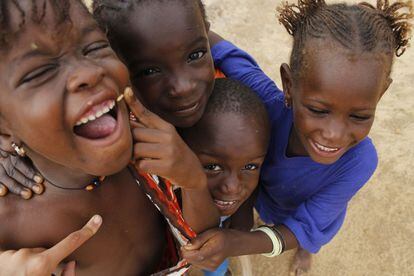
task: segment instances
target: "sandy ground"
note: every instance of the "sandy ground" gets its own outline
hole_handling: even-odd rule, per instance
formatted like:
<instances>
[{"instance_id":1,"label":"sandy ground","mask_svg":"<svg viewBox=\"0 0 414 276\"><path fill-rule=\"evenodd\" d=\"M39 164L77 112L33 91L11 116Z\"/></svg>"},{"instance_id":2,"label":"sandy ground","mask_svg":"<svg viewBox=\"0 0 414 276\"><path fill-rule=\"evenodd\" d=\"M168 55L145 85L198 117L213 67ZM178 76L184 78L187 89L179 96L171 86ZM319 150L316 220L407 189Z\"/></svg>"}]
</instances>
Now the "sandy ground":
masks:
<instances>
[{"instance_id":1,"label":"sandy ground","mask_svg":"<svg viewBox=\"0 0 414 276\"><path fill-rule=\"evenodd\" d=\"M370 135L373 139L378 151L380 163L375 175L353 199L349 205L347 218L339 234L314 257L314 263L310 275L414 275L414 184L414 170L410 169L414 162L414 93L410 87L414 79L414 49L408 49L406 53L395 62L393 73L393 83L379 104L374 126ZM267 74L280 85L279 70L280 64L288 61L290 50L291 38L275 18L275 8L282 1L272 0L206 0L207 10L213 29L254 56ZM260 256L251 257L254 275L288 275L288 269L293 252L288 252L271 260Z\"/></svg>"},{"instance_id":2,"label":"sandy ground","mask_svg":"<svg viewBox=\"0 0 414 276\"><path fill-rule=\"evenodd\" d=\"M414 93L410 87L410 83L414 82L414 49L408 49L406 53L395 62L393 73L393 83L379 104L376 119L371 134L377 148L380 160L379 167L371 180L354 198L349 205L347 218L339 234L314 257L313 267L308 275L402 275L414 275L414 184L414 170L410 169L414 162ZM208 15L213 29L254 56L267 74L280 85L280 80L278 72L280 64L288 61L291 39L275 18L275 7L281 3L276 0L205 0ZM253 275L287 275L293 252L288 252L271 260L260 256L250 256L253 266ZM232 260L232 267L235 271L234 275L241 275L238 260Z\"/></svg>"}]
</instances>

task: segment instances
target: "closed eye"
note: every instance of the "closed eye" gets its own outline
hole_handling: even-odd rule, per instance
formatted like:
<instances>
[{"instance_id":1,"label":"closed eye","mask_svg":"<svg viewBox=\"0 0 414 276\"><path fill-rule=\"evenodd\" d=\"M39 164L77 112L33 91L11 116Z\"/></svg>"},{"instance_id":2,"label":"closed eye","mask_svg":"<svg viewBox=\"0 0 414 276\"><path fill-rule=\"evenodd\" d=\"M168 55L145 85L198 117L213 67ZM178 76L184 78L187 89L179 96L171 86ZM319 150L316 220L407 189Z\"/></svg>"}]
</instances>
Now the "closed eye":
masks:
<instances>
[{"instance_id":1,"label":"closed eye","mask_svg":"<svg viewBox=\"0 0 414 276\"><path fill-rule=\"evenodd\" d=\"M365 121L370 119L373 117L370 115L359 115L351 114L350 117L356 120L361 121Z\"/></svg>"},{"instance_id":2,"label":"closed eye","mask_svg":"<svg viewBox=\"0 0 414 276\"><path fill-rule=\"evenodd\" d=\"M44 65L35 69L24 76L19 83L19 85L26 84L24 83L29 83L35 81L41 80L45 77L49 76L52 73L57 69L58 65L54 64L46 64L48 65Z\"/></svg>"},{"instance_id":3,"label":"closed eye","mask_svg":"<svg viewBox=\"0 0 414 276\"><path fill-rule=\"evenodd\" d=\"M313 113L317 115L322 115L330 113L328 112L330 111L326 110L310 107L307 107L308 110Z\"/></svg>"},{"instance_id":4,"label":"closed eye","mask_svg":"<svg viewBox=\"0 0 414 276\"><path fill-rule=\"evenodd\" d=\"M109 43L105 41L103 42L96 42L89 45L84 49L83 53L85 56L90 54L93 53L110 48Z\"/></svg>"}]
</instances>

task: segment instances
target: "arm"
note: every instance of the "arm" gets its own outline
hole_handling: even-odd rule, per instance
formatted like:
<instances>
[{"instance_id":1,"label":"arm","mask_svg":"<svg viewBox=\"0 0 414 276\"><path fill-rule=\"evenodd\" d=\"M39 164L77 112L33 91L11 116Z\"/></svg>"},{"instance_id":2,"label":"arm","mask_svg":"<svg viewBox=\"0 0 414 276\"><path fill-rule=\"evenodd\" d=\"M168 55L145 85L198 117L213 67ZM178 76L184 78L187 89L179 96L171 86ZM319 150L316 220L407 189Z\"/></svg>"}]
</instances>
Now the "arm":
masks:
<instances>
[{"instance_id":1,"label":"arm","mask_svg":"<svg viewBox=\"0 0 414 276\"><path fill-rule=\"evenodd\" d=\"M261 69L255 60L247 53L224 39L214 32L210 31L209 34L210 44L212 45L211 50L215 65L217 67L228 77L239 81L246 85L255 91L264 103L270 101L280 94L281 92L276 85Z\"/></svg>"},{"instance_id":2,"label":"arm","mask_svg":"<svg viewBox=\"0 0 414 276\"><path fill-rule=\"evenodd\" d=\"M338 180L328 185L297 207L295 212L280 225L276 226L285 241L285 250L289 250L299 246L315 254L321 246L327 243L334 237L341 227L345 217L347 204L360 188L367 182L377 166L377 158L375 150L372 146L370 149L358 153L356 159L352 159L342 166L342 171L338 173ZM272 241L262 232L246 232L228 229L230 230L215 230L204 233L194 240L191 246L184 247L183 254L190 262L203 268L213 269L221 263L226 257L233 256L267 253L272 251Z\"/></svg>"},{"instance_id":3,"label":"arm","mask_svg":"<svg viewBox=\"0 0 414 276\"><path fill-rule=\"evenodd\" d=\"M195 232L201 232L218 225L219 219L219 213L212 199L207 186L207 179L200 162L197 157L185 143L178 134L174 126L166 122L156 115L148 110L133 96L133 92L129 89L125 94L125 98L131 110L138 120L138 123L132 121L133 135L135 141L134 150L134 156L135 166L141 171L158 175L167 179L178 186L182 188L182 199L183 213L184 217Z\"/></svg>"}]
</instances>

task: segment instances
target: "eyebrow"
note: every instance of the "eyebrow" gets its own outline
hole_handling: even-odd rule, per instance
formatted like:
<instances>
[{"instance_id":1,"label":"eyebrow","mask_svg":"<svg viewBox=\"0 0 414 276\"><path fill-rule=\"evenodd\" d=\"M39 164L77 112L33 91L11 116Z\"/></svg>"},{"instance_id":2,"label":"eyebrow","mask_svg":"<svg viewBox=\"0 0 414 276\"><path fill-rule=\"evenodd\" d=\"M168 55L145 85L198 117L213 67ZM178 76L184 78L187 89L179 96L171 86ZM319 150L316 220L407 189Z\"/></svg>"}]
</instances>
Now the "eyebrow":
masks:
<instances>
[{"instance_id":1,"label":"eyebrow","mask_svg":"<svg viewBox=\"0 0 414 276\"><path fill-rule=\"evenodd\" d=\"M202 151L196 151L197 154L201 154L210 156L215 158L219 158L223 157L221 155L209 153L201 150ZM251 158L251 160L255 160L260 158L264 158L265 157L267 153L263 153L265 154L262 154L253 158Z\"/></svg>"},{"instance_id":2,"label":"eyebrow","mask_svg":"<svg viewBox=\"0 0 414 276\"><path fill-rule=\"evenodd\" d=\"M190 47L201 42L207 43L206 42L209 40L204 36L200 36L198 37L191 42L189 44Z\"/></svg>"}]
</instances>

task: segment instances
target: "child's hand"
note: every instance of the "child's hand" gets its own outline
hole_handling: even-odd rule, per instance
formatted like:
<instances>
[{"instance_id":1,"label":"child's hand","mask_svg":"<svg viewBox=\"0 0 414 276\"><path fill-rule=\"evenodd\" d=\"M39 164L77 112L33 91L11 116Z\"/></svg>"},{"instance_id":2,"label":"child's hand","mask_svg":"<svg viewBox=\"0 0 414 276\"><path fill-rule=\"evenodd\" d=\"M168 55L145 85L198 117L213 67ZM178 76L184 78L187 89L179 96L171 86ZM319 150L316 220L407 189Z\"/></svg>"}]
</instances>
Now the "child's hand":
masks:
<instances>
[{"instance_id":1,"label":"child's hand","mask_svg":"<svg viewBox=\"0 0 414 276\"><path fill-rule=\"evenodd\" d=\"M25 199L31 199L33 192L38 195L43 193L44 189L43 182L43 177L36 173L34 169L21 158L17 156L10 155L6 151L0 150L0 196L5 196L9 191L14 194L19 195Z\"/></svg>"},{"instance_id":2,"label":"child's hand","mask_svg":"<svg viewBox=\"0 0 414 276\"><path fill-rule=\"evenodd\" d=\"M131 89L127 88L125 92L125 99L130 109L137 119L137 122L131 122L132 133L135 141L133 157L138 170L158 175L169 180L174 184L181 187L189 189L204 187L206 184L206 178L201 165L197 157L178 134L174 126L165 121L158 116L147 109L136 99Z\"/></svg>"},{"instance_id":3,"label":"child's hand","mask_svg":"<svg viewBox=\"0 0 414 276\"><path fill-rule=\"evenodd\" d=\"M97 232L102 223L102 218L99 216L94 216L82 229L72 233L53 247L47 250L42 248L25 249L21 249L17 251L6 251L0 253L0 276L48 276L52 275L63 260L77 249ZM75 276L75 262L70 262L64 267L62 275L67 276Z\"/></svg>"},{"instance_id":4,"label":"child's hand","mask_svg":"<svg viewBox=\"0 0 414 276\"><path fill-rule=\"evenodd\" d=\"M212 271L216 270L225 259L231 256L232 245L230 245L233 235L233 230L216 228L207 231L199 235L191 241L191 245L182 246L181 250L183 258L193 265L199 268L207 270Z\"/></svg>"}]
</instances>

